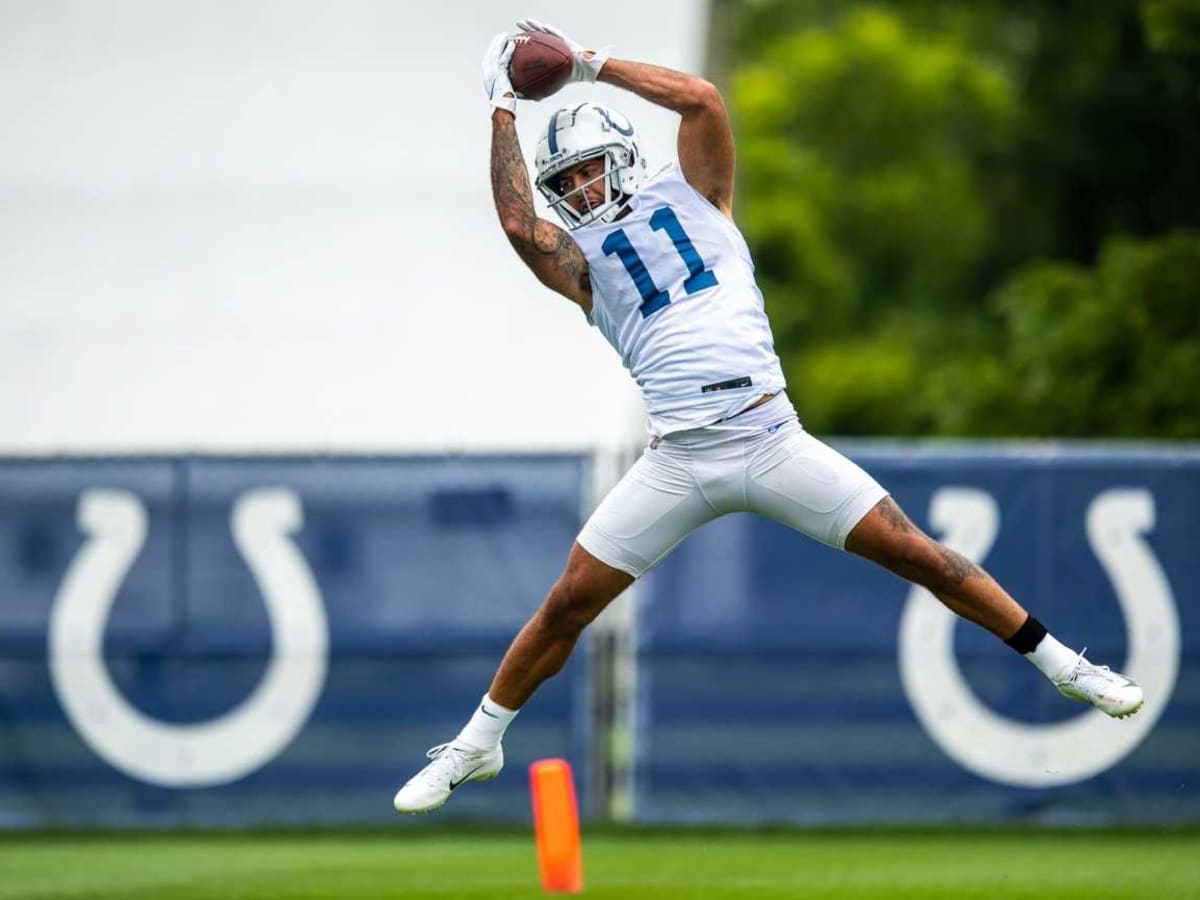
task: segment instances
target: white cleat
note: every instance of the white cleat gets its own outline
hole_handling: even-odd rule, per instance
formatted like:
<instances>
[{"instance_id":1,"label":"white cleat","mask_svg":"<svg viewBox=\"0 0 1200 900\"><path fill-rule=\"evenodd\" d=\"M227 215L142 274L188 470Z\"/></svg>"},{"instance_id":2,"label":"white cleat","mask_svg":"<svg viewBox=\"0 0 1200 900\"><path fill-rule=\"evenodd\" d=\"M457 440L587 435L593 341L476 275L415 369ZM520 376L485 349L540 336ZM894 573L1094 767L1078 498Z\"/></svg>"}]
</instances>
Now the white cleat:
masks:
<instances>
[{"instance_id":1,"label":"white cleat","mask_svg":"<svg viewBox=\"0 0 1200 900\"><path fill-rule=\"evenodd\" d=\"M1054 682L1059 692L1069 699L1090 704L1110 716L1116 718L1124 718L1137 712L1144 704L1142 688L1133 680L1104 666L1093 665L1081 653L1075 665Z\"/></svg>"},{"instance_id":2,"label":"white cleat","mask_svg":"<svg viewBox=\"0 0 1200 900\"><path fill-rule=\"evenodd\" d=\"M483 751L450 742L433 747L426 754L432 761L405 784L395 795L393 805L397 812L408 814L424 813L440 808L454 790L467 781L483 781L495 777L503 767L503 751L501 747Z\"/></svg>"}]
</instances>

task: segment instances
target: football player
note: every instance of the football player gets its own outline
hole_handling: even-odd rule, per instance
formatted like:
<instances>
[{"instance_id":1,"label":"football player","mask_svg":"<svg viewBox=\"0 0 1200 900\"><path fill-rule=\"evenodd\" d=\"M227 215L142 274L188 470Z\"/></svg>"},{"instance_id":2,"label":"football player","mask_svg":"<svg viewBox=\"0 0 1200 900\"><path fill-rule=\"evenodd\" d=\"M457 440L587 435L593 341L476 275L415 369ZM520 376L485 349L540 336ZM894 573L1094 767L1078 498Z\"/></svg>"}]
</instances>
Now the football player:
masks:
<instances>
[{"instance_id":1,"label":"football player","mask_svg":"<svg viewBox=\"0 0 1200 900\"><path fill-rule=\"evenodd\" d=\"M396 793L393 806L406 814L436 809L462 783L494 777L504 764L501 742L505 729L542 682L561 670L583 630L609 603L697 527L728 512L749 511L770 517L830 546L858 554L927 589L953 612L985 628L1023 655L1065 695L1120 718L1136 712L1144 701L1139 685L1061 644L978 565L921 532L870 474L802 429L789 398L747 246L733 219L734 142L723 98L713 84L694 76L585 49L552 27L529 19L517 25L523 33L550 33L566 40L573 57L572 80L612 84L680 115L676 159L650 175L630 119L599 103L583 102L552 113L535 148L536 185L565 227L537 217L528 172L514 125L517 102L507 71L514 43L507 33L495 37L482 64L492 121L491 180L499 220L513 248L540 281L578 305L622 359L643 392L651 438L643 455L593 513L573 544L563 574L509 648L481 704L456 738L429 751L430 762Z\"/></svg>"}]
</instances>

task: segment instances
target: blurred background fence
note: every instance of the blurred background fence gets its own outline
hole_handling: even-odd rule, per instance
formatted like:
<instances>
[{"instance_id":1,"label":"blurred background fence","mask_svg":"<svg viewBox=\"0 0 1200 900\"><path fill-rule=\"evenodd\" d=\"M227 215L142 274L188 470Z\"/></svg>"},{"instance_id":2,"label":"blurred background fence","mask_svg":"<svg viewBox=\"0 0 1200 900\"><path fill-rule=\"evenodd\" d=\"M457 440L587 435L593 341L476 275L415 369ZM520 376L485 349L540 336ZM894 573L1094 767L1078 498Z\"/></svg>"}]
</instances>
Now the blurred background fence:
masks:
<instances>
[{"instance_id":1,"label":"blurred background fence","mask_svg":"<svg viewBox=\"0 0 1200 900\"><path fill-rule=\"evenodd\" d=\"M1194 547L1200 510L1200 451L1053 445L932 447L847 444L925 527L980 559L1065 641L1130 672L1147 686L1147 709L1123 723L1071 706L994 638L938 617L938 605L870 564L835 553L765 520L735 514L703 528L637 587L635 616L617 617L521 712L505 744L509 765L496 783L456 796L449 817L525 821L529 816L523 767L533 758L560 755L573 760L590 813L649 822L1057 822L1122 824L1200 820L1200 647L1196 645L1200 566ZM391 821L390 796L428 746L451 736L482 693L506 644L554 580L588 504L593 461L580 455L462 457L11 459L0 463L0 818L5 826L364 824ZM612 658L630 640L632 669Z\"/></svg>"}]
</instances>

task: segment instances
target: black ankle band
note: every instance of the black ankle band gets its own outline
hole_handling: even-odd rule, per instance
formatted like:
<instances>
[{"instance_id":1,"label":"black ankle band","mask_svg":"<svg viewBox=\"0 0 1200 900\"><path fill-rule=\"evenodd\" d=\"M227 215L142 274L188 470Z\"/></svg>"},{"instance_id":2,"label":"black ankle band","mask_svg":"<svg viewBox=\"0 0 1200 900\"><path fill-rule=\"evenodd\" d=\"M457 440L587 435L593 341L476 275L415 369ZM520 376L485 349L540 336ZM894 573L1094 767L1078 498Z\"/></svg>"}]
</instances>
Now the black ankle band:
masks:
<instances>
[{"instance_id":1,"label":"black ankle band","mask_svg":"<svg viewBox=\"0 0 1200 900\"><path fill-rule=\"evenodd\" d=\"M1034 617L1030 614L1020 628L1009 638L1004 642L1022 655L1033 651L1047 634L1047 629Z\"/></svg>"}]
</instances>

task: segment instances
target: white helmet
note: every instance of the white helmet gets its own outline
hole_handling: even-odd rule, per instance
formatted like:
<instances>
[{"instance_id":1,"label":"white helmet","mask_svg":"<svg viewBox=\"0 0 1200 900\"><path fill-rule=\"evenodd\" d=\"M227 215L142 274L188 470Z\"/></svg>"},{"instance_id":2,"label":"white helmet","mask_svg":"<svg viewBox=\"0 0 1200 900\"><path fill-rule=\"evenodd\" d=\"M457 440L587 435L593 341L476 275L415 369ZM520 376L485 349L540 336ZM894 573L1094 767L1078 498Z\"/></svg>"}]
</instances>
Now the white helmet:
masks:
<instances>
[{"instance_id":1,"label":"white helmet","mask_svg":"<svg viewBox=\"0 0 1200 900\"><path fill-rule=\"evenodd\" d=\"M646 163L638 150L634 128L627 118L611 108L592 103L582 103L577 106L562 108L551 116L548 127L538 142L535 157L537 187L570 230L596 221L611 222L619 212L623 204L640 186L646 171ZM565 194L561 192L558 175L583 161L602 157L605 162L603 175ZM601 205L592 208L584 189L600 178L604 178L605 198ZM584 197L586 212L580 213L567 199L577 193Z\"/></svg>"}]
</instances>

